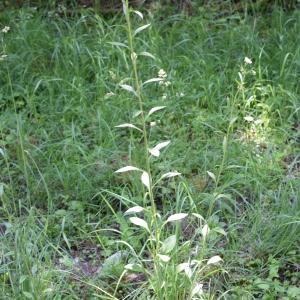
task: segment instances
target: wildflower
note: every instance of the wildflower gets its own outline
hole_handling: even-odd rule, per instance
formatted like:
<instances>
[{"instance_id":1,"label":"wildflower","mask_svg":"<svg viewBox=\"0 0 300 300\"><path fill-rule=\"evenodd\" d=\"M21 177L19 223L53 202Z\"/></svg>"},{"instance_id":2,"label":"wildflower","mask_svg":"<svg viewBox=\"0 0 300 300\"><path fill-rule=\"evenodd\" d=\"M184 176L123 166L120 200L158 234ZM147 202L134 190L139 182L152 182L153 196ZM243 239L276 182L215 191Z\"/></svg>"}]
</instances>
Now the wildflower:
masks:
<instances>
[{"instance_id":1,"label":"wildflower","mask_svg":"<svg viewBox=\"0 0 300 300\"><path fill-rule=\"evenodd\" d=\"M152 127L156 126L157 123L154 121L152 122L150 122L150 127Z\"/></svg>"},{"instance_id":2,"label":"wildflower","mask_svg":"<svg viewBox=\"0 0 300 300\"><path fill-rule=\"evenodd\" d=\"M244 63L247 64L252 64L252 60L250 58L246 57L244 59Z\"/></svg>"},{"instance_id":3,"label":"wildflower","mask_svg":"<svg viewBox=\"0 0 300 300\"><path fill-rule=\"evenodd\" d=\"M167 99L167 95L165 94L162 96L162 100L166 100Z\"/></svg>"},{"instance_id":4,"label":"wildflower","mask_svg":"<svg viewBox=\"0 0 300 300\"><path fill-rule=\"evenodd\" d=\"M5 26L1 31L4 33L9 33L7 32L11 29L10 28L9 26Z\"/></svg>"},{"instance_id":5,"label":"wildflower","mask_svg":"<svg viewBox=\"0 0 300 300\"><path fill-rule=\"evenodd\" d=\"M167 87L168 86L172 83L171 82L166 80L167 76L167 73L162 69L160 69L158 73L158 77L162 80L158 83L161 85L163 85Z\"/></svg>"},{"instance_id":6,"label":"wildflower","mask_svg":"<svg viewBox=\"0 0 300 300\"><path fill-rule=\"evenodd\" d=\"M160 69L158 73L158 77L164 79L167 77L167 73L162 69Z\"/></svg>"}]
</instances>

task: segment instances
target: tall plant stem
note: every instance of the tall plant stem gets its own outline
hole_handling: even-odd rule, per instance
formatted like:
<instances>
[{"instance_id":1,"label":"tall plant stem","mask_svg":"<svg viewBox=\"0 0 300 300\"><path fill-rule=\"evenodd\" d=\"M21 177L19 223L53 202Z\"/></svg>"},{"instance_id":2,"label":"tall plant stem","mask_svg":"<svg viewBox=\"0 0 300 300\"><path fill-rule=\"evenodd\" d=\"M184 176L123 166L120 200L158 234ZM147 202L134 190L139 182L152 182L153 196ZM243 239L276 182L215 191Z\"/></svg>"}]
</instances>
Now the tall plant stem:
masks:
<instances>
[{"instance_id":1,"label":"tall plant stem","mask_svg":"<svg viewBox=\"0 0 300 300\"><path fill-rule=\"evenodd\" d=\"M141 116L143 129L143 137L145 152L145 157L146 169L148 173L150 181L149 197L151 202L152 211L154 219L155 225L157 225L157 221L156 216L157 215L152 186L152 180L150 162L148 151L149 146L146 127L146 120L144 110L143 100L141 88L141 84L139 79L137 63L137 56L134 50L133 38L131 22L130 18L128 0L122 2L125 4L125 14L127 25L128 40L131 59L134 75L135 87L139 105L139 108L141 112Z\"/></svg>"}]
</instances>

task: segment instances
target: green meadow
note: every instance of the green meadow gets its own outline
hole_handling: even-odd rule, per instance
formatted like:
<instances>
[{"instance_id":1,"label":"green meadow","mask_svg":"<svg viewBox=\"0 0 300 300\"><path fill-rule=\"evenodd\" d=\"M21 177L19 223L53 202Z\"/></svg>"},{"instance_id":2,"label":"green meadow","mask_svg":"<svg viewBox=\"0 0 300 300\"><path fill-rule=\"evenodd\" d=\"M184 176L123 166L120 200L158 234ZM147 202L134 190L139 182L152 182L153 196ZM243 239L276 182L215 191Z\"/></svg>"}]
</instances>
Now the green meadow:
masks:
<instances>
[{"instance_id":1,"label":"green meadow","mask_svg":"<svg viewBox=\"0 0 300 300\"><path fill-rule=\"evenodd\" d=\"M280 7L264 13L237 12L221 15L216 11L201 6L195 15L165 12L155 8L138 12L125 6L124 12L105 18L88 9L81 9L73 15L31 8L7 9L0 14L0 300L45 299L164 299L168 300L205 299L251 300L300 299L300 33L300 10L284 11Z\"/></svg>"}]
</instances>

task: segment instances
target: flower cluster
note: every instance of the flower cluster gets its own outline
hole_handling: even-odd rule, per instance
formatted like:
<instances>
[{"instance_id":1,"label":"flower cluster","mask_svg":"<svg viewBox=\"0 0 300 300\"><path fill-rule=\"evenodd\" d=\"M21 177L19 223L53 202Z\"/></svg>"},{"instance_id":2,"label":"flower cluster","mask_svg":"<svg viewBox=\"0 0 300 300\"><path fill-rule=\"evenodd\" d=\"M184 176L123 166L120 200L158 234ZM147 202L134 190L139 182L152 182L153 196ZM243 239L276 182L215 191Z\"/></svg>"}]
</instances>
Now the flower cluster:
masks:
<instances>
[{"instance_id":1,"label":"flower cluster","mask_svg":"<svg viewBox=\"0 0 300 300\"><path fill-rule=\"evenodd\" d=\"M166 86L166 87L170 85L171 84L170 81L167 80L167 73L162 69L160 69L158 73L158 78L159 78L162 80L158 82L160 83L158 84L162 85Z\"/></svg>"},{"instance_id":2,"label":"flower cluster","mask_svg":"<svg viewBox=\"0 0 300 300\"><path fill-rule=\"evenodd\" d=\"M10 27L9 26L5 26L1 31L3 33L8 33L10 29Z\"/></svg>"}]
</instances>

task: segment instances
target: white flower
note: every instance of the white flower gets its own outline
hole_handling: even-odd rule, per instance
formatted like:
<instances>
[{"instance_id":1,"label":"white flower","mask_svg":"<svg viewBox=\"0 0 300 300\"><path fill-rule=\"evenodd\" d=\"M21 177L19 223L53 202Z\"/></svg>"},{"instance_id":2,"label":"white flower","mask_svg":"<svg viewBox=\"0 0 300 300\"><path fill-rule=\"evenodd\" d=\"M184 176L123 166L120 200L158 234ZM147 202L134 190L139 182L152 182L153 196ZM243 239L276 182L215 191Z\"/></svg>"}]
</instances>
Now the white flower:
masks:
<instances>
[{"instance_id":1,"label":"white flower","mask_svg":"<svg viewBox=\"0 0 300 300\"><path fill-rule=\"evenodd\" d=\"M158 73L158 77L164 79L167 77L167 73L162 69L160 69Z\"/></svg>"},{"instance_id":2,"label":"white flower","mask_svg":"<svg viewBox=\"0 0 300 300\"><path fill-rule=\"evenodd\" d=\"M168 86L172 83L171 82L166 80L167 78L167 73L162 69L160 69L158 73L158 77L162 80L159 81L159 85L162 85L167 87Z\"/></svg>"},{"instance_id":3,"label":"white flower","mask_svg":"<svg viewBox=\"0 0 300 300\"><path fill-rule=\"evenodd\" d=\"M246 57L244 59L244 63L247 64L252 64L252 60L250 58Z\"/></svg>"},{"instance_id":4,"label":"white flower","mask_svg":"<svg viewBox=\"0 0 300 300\"><path fill-rule=\"evenodd\" d=\"M5 26L2 30L3 33L9 33L7 32L11 29L10 28L9 26Z\"/></svg>"},{"instance_id":5,"label":"white flower","mask_svg":"<svg viewBox=\"0 0 300 300\"><path fill-rule=\"evenodd\" d=\"M150 122L150 127L152 127L156 126L157 123L154 121L152 122Z\"/></svg>"}]
</instances>

